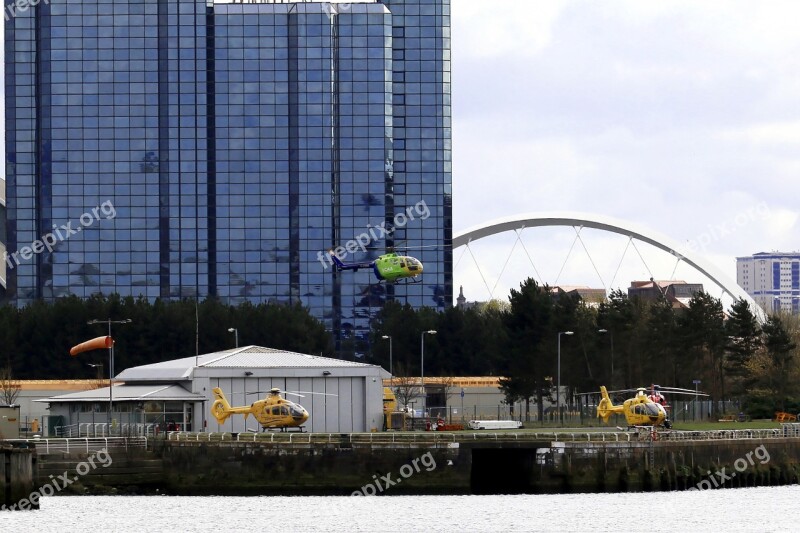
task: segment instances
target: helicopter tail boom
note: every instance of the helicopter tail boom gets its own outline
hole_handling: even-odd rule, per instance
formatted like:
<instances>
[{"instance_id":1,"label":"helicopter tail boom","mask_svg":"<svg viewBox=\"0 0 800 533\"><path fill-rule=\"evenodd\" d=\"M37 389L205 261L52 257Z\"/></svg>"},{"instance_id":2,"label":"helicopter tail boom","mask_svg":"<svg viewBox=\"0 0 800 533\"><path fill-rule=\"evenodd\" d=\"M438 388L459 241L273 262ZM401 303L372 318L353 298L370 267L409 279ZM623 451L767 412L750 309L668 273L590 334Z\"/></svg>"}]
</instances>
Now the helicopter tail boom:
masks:
<instances>
[{"instance_id":1,"label":"helicopter tail boom","mask_svg":"<svg viewBox=\"0 0 800 533\"><path fill-rule=\"evenodd\" d=\"M336 271L339 272L349 270L357 271L362 268L372 268L372 262L350 263L344 263L336 254L333 250L329 250L329 254L334 265Z\"/></svg>"},{"instance_id":2,"label":"helicopter tail boom","mask_svg":"<svg viewBox=\"0 0 800 533\"><path fill-rule=\"evenodd\" d=\"M235 408L231 407L222 390L218 386L212 390L215 399L211 409L212 413L220 424L224 424L229 417L233 414L243 414L245 417L245 421L250 413L248 408Z\"/></svg>"}]
</instances>

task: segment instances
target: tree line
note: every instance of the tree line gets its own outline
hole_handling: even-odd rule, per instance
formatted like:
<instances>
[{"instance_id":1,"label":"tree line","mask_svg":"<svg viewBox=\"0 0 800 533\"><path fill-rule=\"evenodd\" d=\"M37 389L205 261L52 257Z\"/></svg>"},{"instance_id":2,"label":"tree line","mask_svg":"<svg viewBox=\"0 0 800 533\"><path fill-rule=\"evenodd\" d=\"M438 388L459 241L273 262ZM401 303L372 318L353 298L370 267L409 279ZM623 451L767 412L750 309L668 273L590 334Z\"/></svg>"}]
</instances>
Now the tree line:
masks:
<instances>
[{"instance_id":1,"label":"tree line","mask_svg":"<svg viewBox=\"0 0 800 533\"><path fill-rule=\"evenodd\" d=\"M544 398L551 399L560 374L560 382L570 393L596 391L602 384L613 390L658 385L695 389L694 381L700 380L700 389L716 400L739 400L742 408L757 418L771 417L776 410L800 412L800 360L797 348L800 338L800 319L790 315L771 315L762 324L746 300L737 300L726 313L720 300L702 291L695 294L685 309L677 309L665 298L654 301L630 298L620 290L612 292L607 301L595 307L584 304L577 296L558 295L530 278L511 291L507 302L494 301L467 309L452 308L440 313L392 303L386 305L372 331L373 361L388 369L391 343L394 375L420 375L424 349L424 376L502 376L501 384L508 403L535 402L541 410ZM421 334L434 329L436 334Z\"/></svg>"},{"instance_id":2,"label":"tree line","mask_svg":"<svg viewBox=\"0 0 800 533\"><path fill-rule=\"evenodd\" d=\"M577 297L558 295L530 278L511 291L507 301L494 301L464 309L454 307L441 312L431 308L416 309L393 301L386 304L375 321L370 335L371 350L365 362L381 365L398 376L499 376L508 402L534 402L541 409L544 398L551 398L558 379L572 393L594 391L604 384L610 389L633 388L656 384L693 389L695 379L714 400L738 399L751 416L770 417L777 410L800 413L800 318L789 315L771 315L762 324L745 300L737 300L726 314L720 300L702 291L694 295L686 309L676 310L666 298L655 301L639 300L617 289L598 307L587 305ZM102 350L69 357L69 347L108 333L106 324L87 325L87 321L132 319L129 324L111 325L115 342L115 374L130 367L234 348L235 335L227 330L236 328L240 346L256 345L327 356L334 356L330 333L300 305L248 304L233 307L214 300L153 301L112 296L83 299L68 296L53 303L38 302L22 308L0 306L0 368L9 379L92 379L108 376L108 354Z\"/></svg>"},{"instance_id":3,"label":"tree line","mask_svg":"<svg viewBox=\"0 0 800 533\"><path fill-rule=\"evenodd\" d=\"M96 296L85 300L74 297L61 298L53 303L37 302L22 308L6 306L0 308L0 368L8 368L15 379L94 379L100 376L108 377L108 351L98 350L71 357L69 351L71 347L90 339L108 334L108 324L86 324L93 320L132 320L126 324L112 324L112 336L115 341L114 363L117 374L126 368L235 348L237 334L239 346L256 345L306 353L331 356L333 352L330 337L321 323L314 318L301 305L259 304L226 305L215 299L150 302L143 298L113 296L105 297ZM237 332L228 332L233 327Z\"/></svg>"}]
</instances>

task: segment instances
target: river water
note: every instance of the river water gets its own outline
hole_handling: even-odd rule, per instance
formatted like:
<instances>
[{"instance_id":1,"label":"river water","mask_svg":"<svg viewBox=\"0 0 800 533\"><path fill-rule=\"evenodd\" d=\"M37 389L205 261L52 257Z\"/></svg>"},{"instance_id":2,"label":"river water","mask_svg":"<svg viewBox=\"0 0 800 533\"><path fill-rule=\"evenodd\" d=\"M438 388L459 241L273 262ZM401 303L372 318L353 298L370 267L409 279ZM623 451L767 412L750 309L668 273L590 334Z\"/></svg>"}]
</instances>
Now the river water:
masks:
<instances>
[{"instance_id":1,"label":"river water","mask_svg":"<svg viewBox=\"0 0 800 533\"><path fill-rule=\"evenodd\" d=\"M445 532L673 532L770 532L798 530L797 507L800 500L800 486L673 492L549 495L473 496L287 497L55 496L42 498L40 511L0 512L0 532L126 532L261 531L290 532L406 532L424 531Z\"/></svg>"}]
</instances>

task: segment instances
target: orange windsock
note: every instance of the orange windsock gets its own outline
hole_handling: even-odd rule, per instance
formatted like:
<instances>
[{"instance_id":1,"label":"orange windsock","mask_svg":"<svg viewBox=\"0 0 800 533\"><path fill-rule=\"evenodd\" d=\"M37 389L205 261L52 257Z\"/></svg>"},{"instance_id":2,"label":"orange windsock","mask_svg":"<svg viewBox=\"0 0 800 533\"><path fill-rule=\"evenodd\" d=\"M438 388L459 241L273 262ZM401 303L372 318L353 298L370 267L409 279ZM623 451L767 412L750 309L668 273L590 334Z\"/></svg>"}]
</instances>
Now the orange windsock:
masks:
<instances>
[{"instance_id":1,"label":"orange windsock","mask_svg":"<svg viewBox=\"0 0 800 533\"><path fill-rule=\"evenodd\" d=\"M86 351L98 349L106 349L111 348L114 342L111 336L104 336L95 338L77 345L71 348L70 353L71 356L75 356Z\"/></svg>"}]
</instances>

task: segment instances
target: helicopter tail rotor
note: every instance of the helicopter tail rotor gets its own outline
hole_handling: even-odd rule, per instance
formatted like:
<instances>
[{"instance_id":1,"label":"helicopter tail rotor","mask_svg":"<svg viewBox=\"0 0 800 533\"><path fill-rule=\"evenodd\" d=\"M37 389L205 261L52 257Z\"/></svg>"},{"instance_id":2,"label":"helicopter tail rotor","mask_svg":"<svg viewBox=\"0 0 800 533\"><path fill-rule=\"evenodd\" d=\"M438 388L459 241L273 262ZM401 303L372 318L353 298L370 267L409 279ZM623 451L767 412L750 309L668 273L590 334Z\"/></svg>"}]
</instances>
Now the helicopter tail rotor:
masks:
<instances>
[{"instance_id":1,"label":"helicopter tail rotor","mask_svg":"<svg viewBox=\"0 0 800 533\"><path fill-rule=\"evenodd\" d=\"M211 411L213 415L220 424L224 424L234 411L231 407L222 390L218 386L212 390L215 400L211 407Z\"/></svg>"},{"instance_id":2,"label":"helicopter tail rotor","mask_svg":"<svg viewBox=\"0 0 800 533\"><path fill-rule=\"evenodd\" d=\"M609 396L605 386L601 386L601 399L597 407L597 417L602 419L604 423L608 423L610 417L613 412L612 409L614 406L612 401Z\"/></svg>"}]
</instances>

